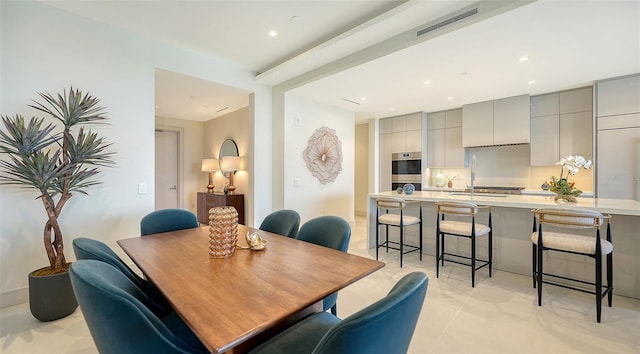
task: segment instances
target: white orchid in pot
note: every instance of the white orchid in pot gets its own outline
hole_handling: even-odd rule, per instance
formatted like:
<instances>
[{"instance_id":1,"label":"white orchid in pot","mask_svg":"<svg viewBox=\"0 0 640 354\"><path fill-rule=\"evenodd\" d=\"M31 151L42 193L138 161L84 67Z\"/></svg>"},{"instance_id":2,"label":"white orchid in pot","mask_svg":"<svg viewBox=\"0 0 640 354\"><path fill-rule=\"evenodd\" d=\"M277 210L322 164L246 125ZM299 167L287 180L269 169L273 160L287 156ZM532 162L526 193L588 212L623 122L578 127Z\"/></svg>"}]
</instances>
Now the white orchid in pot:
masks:
<instances>
[{"instance_id":1,"label":"white orchid in pot","mask_svg":"<svg viewBox=\"0 0 640 354\"><path fill-rule=\"evenodd\" d=\"M85 131L83 125L105 123L104 108L98 105L100 100L71 87L68 92L55 96L48 93L39 93L44 102L33 101L30 106L54 119L55 123L45 123L45 118L34 117L29 120L18 114L11 116L2 115L2 130L0 130L0 153L8 155L0 161L0 183L14 185L37 190L37 197L43 204L47 217L43 233L44 245L49 265L29 275L30 304L32 313L37 319L44 321L52 320L66 316L75 310L77 303L70 287L62 292L61 296L73 299L55 299L54 291L49 289L50 281L45 281L44 288L31 282L33 278L53 277L59 274L65 275L68 283L68 265L64 253L63 236L58 219L68 200L76 193L87 194L87 189L101 183L94 178L101 172L99 168L113 165L113 152L108 151L110 144L90 130ZM43 303L35 304L32 298L43 297ZM62 307L60 301L73 300L70 304Z\"/></svg>"},{"instance_id":2,"label":"white orchid in pot","mask_svg":"<svg viewBox=\"0 0 640 354\"><path fill-rule=\"evenodd\" d=\"M568 176L577 174L582 169L589 169L592 165L592 161L586 159L582 156L576 155L571 155L564 157L555 164L562 166L559 179L552 175L550 186L550 191L557 193L555 200L562 200L570 202L577 202L576 198L582 194L582 191L574 187L574 182L568 182ZM566 175L563 174L567 171Z\"/></svg>"}]
</instances>

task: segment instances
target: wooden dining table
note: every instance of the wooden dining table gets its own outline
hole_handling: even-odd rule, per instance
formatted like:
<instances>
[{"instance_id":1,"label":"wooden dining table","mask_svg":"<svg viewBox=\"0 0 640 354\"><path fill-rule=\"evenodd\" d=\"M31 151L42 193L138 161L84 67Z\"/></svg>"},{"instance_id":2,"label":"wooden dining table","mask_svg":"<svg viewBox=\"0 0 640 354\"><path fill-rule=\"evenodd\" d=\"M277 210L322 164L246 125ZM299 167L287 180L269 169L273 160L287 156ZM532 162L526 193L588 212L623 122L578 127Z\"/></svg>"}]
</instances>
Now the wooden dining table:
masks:
<instances>
[{"instance_id":1,"label":"wooden dining table","mask_svg":"<svg viewBox=\"0 0 640 354\"><path fill-rule=\"evenodd\" d=\"M383 267L384 263L279 235L254 229L243 225L238 225L239 245L246 245L244 236L248 231L257 232L268 242L264 250L237 249L233 255L227 258L214 258L209 255L209 226L118 240L118 244L141 270L150 281L154 283L165 296L178 314L212 353L236 353L245 352L292 324L315 312L322 311L322 299Z\"/></svg>"}]
</instances>

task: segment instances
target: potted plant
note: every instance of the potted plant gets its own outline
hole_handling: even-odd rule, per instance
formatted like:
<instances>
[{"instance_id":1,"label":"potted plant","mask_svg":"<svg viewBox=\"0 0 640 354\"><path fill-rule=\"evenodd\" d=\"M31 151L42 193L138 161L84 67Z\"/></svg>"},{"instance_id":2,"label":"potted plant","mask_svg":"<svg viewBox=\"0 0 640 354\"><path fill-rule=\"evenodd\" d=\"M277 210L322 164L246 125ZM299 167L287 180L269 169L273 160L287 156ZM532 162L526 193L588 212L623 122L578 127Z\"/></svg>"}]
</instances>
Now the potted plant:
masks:
<instances>
[{"instance_id":1,"label":"potted plant","mask_svg":"<svg viewBox=\"0 0 640 354\"><path fill-rule=\"evenodd\" d=\"M592 160L587 160L583 157L578 155L570 155L562 158L556 165L562 166L559 179L554 176L551 176L550 191L557 193L554 199L555 201L577 202L577 198L582 194L582 191L574 187L574 182L569 182L568 179L569 175L574 175L578 173L581 168L588 169L592 166ZM563 177L565 169L567 171L567 175Z\"/></svg>"},{"instance_id":2,"label":"potted plant","mask_svg":"<svg viewBox=\"0 0 640 354\"><path fill-rule=\"evenodd\" d=\"M68 264L65 257L62 231L58 220L63 208L72 196L77 193L86 194L89 188L101 183L94 178L100 173L99 167L107 167L113 165L113 152L108 151L110 144L90 130L85 131L84 125L106 123L104 107L98 106L100 100L71 87L67 95L66 90L56 96L46 93L39 93L43 102L34 101L30 106L54 119L54 123L45 123L45 118L34 117L27 121L22 115L8 116L2 115L2 130L0 130L0 153L8 155L0 161L0 183L14 185L37 190L47 216L43 234L45 249L50 265L29 274L29 301L32 314L41 321L51 321L68 315L77 309L77 303L70 284L68 273Z\"/></svg>"}]
</instances>

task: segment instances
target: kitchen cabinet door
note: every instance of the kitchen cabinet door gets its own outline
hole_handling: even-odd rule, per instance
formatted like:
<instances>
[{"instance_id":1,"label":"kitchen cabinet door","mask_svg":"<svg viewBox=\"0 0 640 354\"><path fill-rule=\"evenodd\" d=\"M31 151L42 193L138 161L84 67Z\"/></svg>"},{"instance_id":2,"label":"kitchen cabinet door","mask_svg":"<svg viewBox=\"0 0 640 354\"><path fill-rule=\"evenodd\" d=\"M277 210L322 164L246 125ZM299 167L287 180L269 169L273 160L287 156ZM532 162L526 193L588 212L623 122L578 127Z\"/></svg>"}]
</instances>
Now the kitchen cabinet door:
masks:
<instances>
[{"instance_id":1,"label":"kitchen cabinet door","mask_svg":"<svg viewBox=\"0 0 640 354\"><path fill-rule=\"evenodd\" d=\"M634 113L640 112L640 74L628 77L603 81L597 83L597 117Z\"/></svg>"},{"instance_id":2,"label":"kitchen cabinet door","mask_svg":"<svg viewBox=\"0 0 640 354\"><path fill-rule=\"evenodd\" d=\"M554 93L536 96L532 96L530 99L531 108L530 106L531 118L536 117L542 117L554 115L558 115L560 111L559 108L559 98L560 96L558 92Z\"/></svg>"},{"instance_id":3,"label":"kitchen cabinet door","mask_svg":"<svg viewBox=\"0 0 640 354\"><path fill-rule=\"evenodd\" d=\"M462 109L453 109L455 110L450 110L445 112L445 128L460 127L462 126Z\"/></svg>"},{"instance_id":4,"label":"kitchen cabinet door","mask_svg":"<svg viewBox=\"0 0 640 354\"><path fill-rule=\"evenodd\" d=\"M559 125L560 127L559 154L561 158L568 155L579 155L592 160L593 150L593 122L592 111L586 111L584 112L570 113L560 115Z\"/></svg>"},{"instance_id":5,"label":"kitchen cabinet door","mask_svg":"<svg viewBox=\"0 0 640 354\"><path fill-rule=\"evenodd\" d=\"M593 91L591 86L584 88L560 92L559 97L559 104L560 114L580 112L593 111Z\"/></svg>"},{"instance_id":6,"label":"kitchen cabinet door","mask_svg":"<svg viewBox=\"0 0 640 354\"><path fill-rule=\"evenodd\" d=\"M560 118L557 114L544 117L537 117L531 118L531 133L530 156L530 162L531 166L548 166L553 165L559 161L560 156L559 152L560 140Z\"/></svg>"},{"instance_id":7,"label":"kitchen cabinet door","mask_svg":"<svg viewBox=\"0 0 640 354\"><path fill-rule=\"evenodd\" d=\"M422 130L412 130L406 132L405 137L405 152L422 152L422 140L423 140L422 136L423 132Z\"/></svg>"},{"instance_id":8,"label":"kitchen cabinet door","mask_svg":"<svg viewBox=\"0 0 640 354\"><path fill-rule=\"evenodd\" d=\"M597 173L597 197L602 198L625 199L634 199L640 202L640 127L632 128L603 130L597 132L598 145L597 158L595 166Z\"/></svg>"},{"instance_id":9,"label":"kitchen cabinet door","mask_svg":"<svg viewBox=\"0 0 640 354\"><path fill-rule=\"evenodd\" d=\"M428 113L427 118L427 130L444 129L445 127L446 114L443 110L443 112Z\"/></svg>"},{"instance_id":10,"label":"kitchen cabinet door","mask_svg":"<svg viewBox=\"0 0 640 354\"><path fill-rule=\"evenodd\" d=\"M445 129L438 129L436 130L431 130L427 131L427 166L431 168L441 168L445 167L445 151L446 147L445 136Z\"/></svg>"},{"instance_id":11,"label":"kitchen cabinet door","mask_svg":"<svg viewBox=\"0 0 640 354\"><path fill-rule=\"evenodd\" d=\"M462 144L462 127L459 126L445 129L445 168L465 168L465 150Z\"/></svg>"},{"instance_id":12,"label":"kitchen cabinet door","mask_svg":"<svg viewBox=\"0 0 640 354\"><path fill-rule=\"evenodd\" d=\"M493 109L494 111L493 101L486 101L463 106L462 127L462 142L464 147L484 146L493 145Z\"/></svg>"},{"instance_id":13,"label":"kitchen cabinet door","mask_svg":"<svg viewBox=\"0 0 640 354\"><path fill-rule=\"evenodd\" d=\"M379 120L379 134L389 134L393 132L393 118L385 118Z\"/></svg>"},{"instance_id":14,"label":"kitchen cabinet door","mask_svg":"<svg viewBox=\"0 0 640 354\"><path fill-rule=\"evenodd\" d=\"M526 143L530 143L530 103L529 94L496 100L494 102L493 131L493 145L509 144Z\"/></svg>"},{"instance_id":15,"label":"kitchen cabinet door","mask_svg":"<svg viewBox=\"0 0 640 354\"><path fill-rule=\"evenodd\" d=\"M407 132L404 131L400 132L395 132L391 134L389 134L391 137L391 152L394 153L399 153L408 152L406 145L406 133Z\"/></svg>"},{"instance_id":16,"label":"kitchen cabinet door","mask_svg":"<svg viewBox=\"0 0 640 354\"><path fill-rule=\"evenodd\" d=\"M418 130L422 130L423 128L423 114L422 112L418 112L416 113L410 114L406 116L406 131Z\"/></svg>"},{"instance_id":17,"label":"kitchen cabinet door","mask_svg":"<svg viewBox=\"0 0 640 354\"><path fill-rule=\"evenodd\" d=\"M407 121L406 116L398 116L392 118L392 131L393 133L402 132L406 132L407 128Z\"/></svg>"}]
</instances>

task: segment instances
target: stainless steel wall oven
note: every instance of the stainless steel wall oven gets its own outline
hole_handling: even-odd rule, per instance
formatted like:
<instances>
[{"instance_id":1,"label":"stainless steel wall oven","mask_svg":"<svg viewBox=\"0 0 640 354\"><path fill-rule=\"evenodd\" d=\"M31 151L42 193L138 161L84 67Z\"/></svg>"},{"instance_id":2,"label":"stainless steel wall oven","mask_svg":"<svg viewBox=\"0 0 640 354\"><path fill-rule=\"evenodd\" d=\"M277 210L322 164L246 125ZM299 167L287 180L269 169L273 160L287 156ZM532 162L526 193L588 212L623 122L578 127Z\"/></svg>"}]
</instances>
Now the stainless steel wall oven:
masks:
<instances>
[{"instance_id":1,"label":"stainless steel wall oven","mask_svg":"<svg viewBox=\"0 0 640 354\"><path fill-rule=\"evenodd\" d=\"M392 190L396 190L396 189L404 186L404 184L410 183L414 185L417 191L421 190L422 174L422 161L421 152L408 152L404 153L392 153Z\"/></svg>"}]
</instances>

